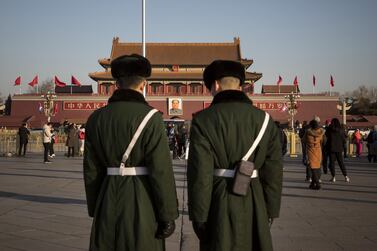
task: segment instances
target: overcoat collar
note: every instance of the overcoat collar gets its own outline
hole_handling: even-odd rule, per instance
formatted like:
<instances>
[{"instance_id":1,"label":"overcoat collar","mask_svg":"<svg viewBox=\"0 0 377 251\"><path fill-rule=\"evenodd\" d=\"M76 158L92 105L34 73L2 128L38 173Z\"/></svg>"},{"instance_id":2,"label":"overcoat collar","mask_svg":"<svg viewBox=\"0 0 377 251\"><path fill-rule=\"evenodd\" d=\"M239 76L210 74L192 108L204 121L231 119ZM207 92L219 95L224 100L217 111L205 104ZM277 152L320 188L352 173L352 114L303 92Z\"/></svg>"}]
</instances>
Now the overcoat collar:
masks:
<instances>
[{"instance_id":1,"label":"overcoat collar","mask_svg":"<svg viewBox=\"0 0 377 251\"><path fill-rule=\"evenodd\" d=\"M108 103L111 103L121 101L136 102L143 103L148 105L143 95L137 91L129 89L116 89L113 94L109 99Z\"/></svg>"},{"instance_id":2,"label":"overcoat collar","mask_svg":"<svg viewBox=\"0 0 377 251\"><path fill-rule=\"evenodd\" d=\"M238 102L247 103L252 105L252 102L244 92L236 90L224 90L226 91L222 91L215 95L211 104L213 105L215 104L229 102Z\"/></svg>"}]
</instances>

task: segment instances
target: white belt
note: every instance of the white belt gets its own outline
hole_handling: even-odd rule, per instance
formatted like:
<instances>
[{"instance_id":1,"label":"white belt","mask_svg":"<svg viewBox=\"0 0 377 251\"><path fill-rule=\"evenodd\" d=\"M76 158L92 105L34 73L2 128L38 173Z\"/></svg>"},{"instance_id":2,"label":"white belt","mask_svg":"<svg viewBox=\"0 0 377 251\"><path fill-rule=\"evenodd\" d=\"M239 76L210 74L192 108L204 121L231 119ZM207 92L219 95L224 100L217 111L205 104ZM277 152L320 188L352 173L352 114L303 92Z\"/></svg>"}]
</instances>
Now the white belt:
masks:
<instances>
[{"instance_id":1,"label":"white belt","mask_svg":"<svg viewBox=\"0 0 377 251\"><path fill-rule=\"evenodd\" d=\"M233 178L235 173L235 170L231 169L214 169L214 176L223 177ZM258 176L258 172L255 168L252 173L251 178L257 178Z\"/></svg>"},{"instance_id":2,"label":"white belt","mask_svg":"<svg viewBox=\"0 0 377 251\"><path fill-rule=\"evenodd\" d=\"M129 176L144 175L148 175L149 173L147 168L145 167L108 167L107 170L107 175L113 175L118 176L116 175L123 176Z\"/></svg>"}]
</instances>

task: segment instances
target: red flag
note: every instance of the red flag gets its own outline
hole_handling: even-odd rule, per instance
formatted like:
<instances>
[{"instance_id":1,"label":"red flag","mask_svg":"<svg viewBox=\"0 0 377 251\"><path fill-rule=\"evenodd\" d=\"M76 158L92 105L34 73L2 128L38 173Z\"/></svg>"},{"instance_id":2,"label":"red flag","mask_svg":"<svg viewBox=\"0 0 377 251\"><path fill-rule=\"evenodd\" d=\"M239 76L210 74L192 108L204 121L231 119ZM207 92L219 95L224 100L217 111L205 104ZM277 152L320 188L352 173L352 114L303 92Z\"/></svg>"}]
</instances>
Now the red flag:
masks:
<instances>
[{"instance_id":1,"label":"red flag","mask_svg":"<svg viewBox=\"0 0 377 251\"><path fill-rule=\"evenodd\" d=\"M66 85L67 84L63 82L58 79L56 75L55 77L54 80L56 86L61 87L65 87Z\"/></svg>"},{"instance_id":2,"label":"red flag","mask_svg":"<svg viewBox=\"0 0 377 251\"><path fill-rule=\"evenodd\" d=\"M316 79L314 75L313 76L313 86L317 85L316 84Z\"/></svg>"},{"instance_id":3,"label":"red flag","mask_svg":"<svg viewBox=\"0 0 377 251\"><path fill-rule=\"evenodd\" d=\"M54 110L54 114L57 114L58 112L58 103L55 103Z\"/></svg>"},{"instance_id":4,"label":"red flag","mask_svg":"<svg viewBox=\"0 0 377 251\"><path fill-rule=\"evenodd\" d=\"M334 87L334 80L332 75L330 75L330 86L333 87Z\"/></svg>"},{"instance_id":5,"label":"red flag","mask_svg":"<svg viewBox=\"0 0 377 251\"><path fill-rule=\"evenodd\" d=\"M27 84L30 85L31 87L35 87L33 86L38 85L38 75L36 75L33 80L29 83Z\"/></svg>"},{"instance_id":6,"label":"red flag","mask_svg":"<svg viewBox=\"0 0 377 251\"><path fill-rule=\"evenodd\" d=\"M72 74L71 79L71 83L72 85L81 86L81 84Z\"/></svg>"},{"instance_id":7,"label":"red flag","mask_svg":"<svg viewBox=\"0 0 377 251\"><path fill-rule=\"evenodd\" d=\"M14 86L17 86L21 84L21 77L19 77L21 76L17 77L14 83Z\"/></svg>"},{"instance_id":8,"label":"red flag","mask_svg":"<svg viewBox=\"0 0 377 251\"><path fill-rule=\"evenodd\" d=\"M281 84L283 79L282 78L279 74L278 82L277 80L277 85L280 85Z\"/></svg>"},{"instance_id":9,"label":"red flag","mask_svg":"<svg viewBox=\"0 0 377 251\"><path fill-rule=\"evenodd\" d=\"M299 83L298 82L297 75L294 80L293 85L297 87Z\"/></svg>"}]
</instances>

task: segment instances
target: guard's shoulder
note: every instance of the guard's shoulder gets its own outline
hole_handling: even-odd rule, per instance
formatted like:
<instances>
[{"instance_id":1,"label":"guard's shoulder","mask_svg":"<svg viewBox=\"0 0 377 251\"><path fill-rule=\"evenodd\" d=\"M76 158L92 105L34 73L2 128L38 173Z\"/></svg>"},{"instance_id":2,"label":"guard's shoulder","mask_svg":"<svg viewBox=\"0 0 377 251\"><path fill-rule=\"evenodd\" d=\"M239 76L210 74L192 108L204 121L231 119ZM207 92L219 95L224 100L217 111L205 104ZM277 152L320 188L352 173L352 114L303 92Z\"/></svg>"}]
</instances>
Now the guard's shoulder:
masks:
<instances>
[{"instance_id":1,"label":"guard's shoulder","mask_svg":"<svg viewBox=\"0 0 377 251\"><path fill-rule=\"evenodd\" d=\"M202 110L196 112L192 114L192 118L195 119L199 119L205 117L207 117L209 113L210 114L211 114L211 110L212 106L210 106Z\"/></svg>"},{"instance_id":2,"label":"guard's shoulder","mask_svg":"<svg viewBox=\"0 0 377 251\"><path fill-rule=\"evenodd\" d=\"M204 111L202 110L192 113L192 117L193 119L199 116L200 116L200 114Z\"/></svg>"},{"instance_id":3,"label":"guard's shoulder","mask_svg":"<svg viewBox=\"0 0 377 251\"><path fill-rule=\"evenodd\" d=\"M97 120L100 115L100 114L104 113L104 112L107 107L107 106L100 108L96 110L88 117L87 121L86 126L97 123Z\"/></svg>"},{"instance_id":4,"label":"guard's shoulder","mask_svg":"<svg viewBox=\"0 0 377 251\"><path fill-rule=\"evenodd\" d=\"M263 115L267 112L253 105L251 105L251 108L250 108L252 112L253 112L259 115Z\"/></svg>"}]
</instances>

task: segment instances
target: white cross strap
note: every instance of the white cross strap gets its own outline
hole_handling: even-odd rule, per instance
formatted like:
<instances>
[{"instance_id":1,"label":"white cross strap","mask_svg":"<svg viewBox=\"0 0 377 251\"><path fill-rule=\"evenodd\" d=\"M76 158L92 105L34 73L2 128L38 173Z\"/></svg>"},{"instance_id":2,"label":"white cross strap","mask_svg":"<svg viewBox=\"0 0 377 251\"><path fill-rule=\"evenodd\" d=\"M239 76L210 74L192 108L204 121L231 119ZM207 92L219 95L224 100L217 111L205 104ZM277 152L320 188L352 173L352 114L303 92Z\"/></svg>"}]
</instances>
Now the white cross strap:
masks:
<instances>
[{"instance_id":1,"label":"white cross strap","mask_svg":"<svg viewBox=\"0 0 377 251\"><path fill-rule=\"evenodd\" d=\"M124 167L124 163L126 162L136 142L145 126L150 119L153 115L155 113L159 110L156 109L153 109L148 112L148 113L144 118L143 120L137 129L134 135L125 152L122 158L122 159L120 167Z\"/></svg>"},{"instance_id":2,"label":"white cross strap","mask_svg":"<svg viewBox=\"0 0 377 251\"><path fill-rule=\"evenodd\" d=\"M244 157L243 156L242 160L247 161L258 145L264 134L268 124L269 118L270 117L268 113L265 113L265 117L262 126L258 135L251 147ZM214 169L214 176L222 177L226 177L230 178L234 177L235 173L235 169ZM258 176L258 170L254 169L252 173L251 178L257 178Z\"/></svg>"},{"instance_id":3,"label":"white cross strap","mask_svg":"<svg viewBox=\"0 0 377 251\"><path fill-rule=\"evenodd\" d=\"M265 116L264 121L261 128L259 133L257 137L253 143L251 147L244 157L243 156L242 160L247 161L258 145L264 134L268 124L269 118L270 117L268 113L265 113Z\"/></svg>"}]
</instances>

